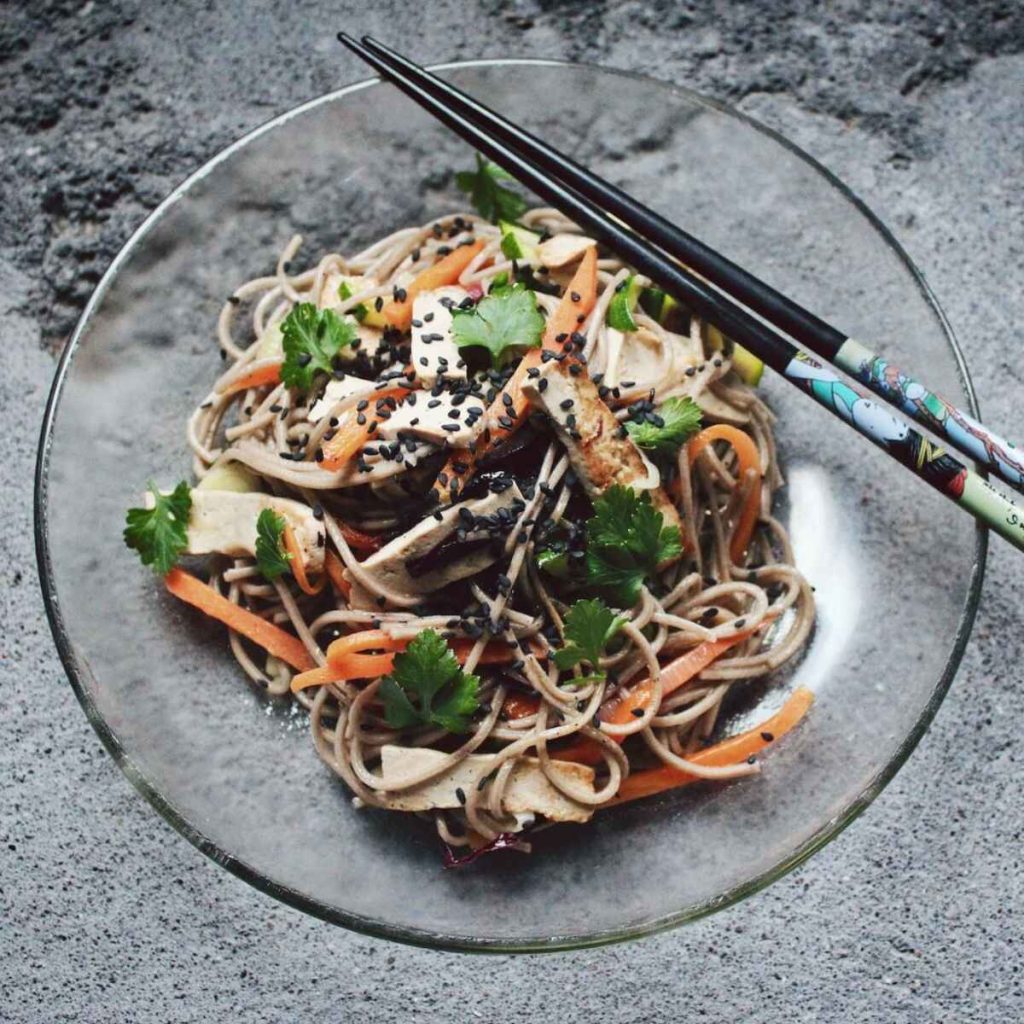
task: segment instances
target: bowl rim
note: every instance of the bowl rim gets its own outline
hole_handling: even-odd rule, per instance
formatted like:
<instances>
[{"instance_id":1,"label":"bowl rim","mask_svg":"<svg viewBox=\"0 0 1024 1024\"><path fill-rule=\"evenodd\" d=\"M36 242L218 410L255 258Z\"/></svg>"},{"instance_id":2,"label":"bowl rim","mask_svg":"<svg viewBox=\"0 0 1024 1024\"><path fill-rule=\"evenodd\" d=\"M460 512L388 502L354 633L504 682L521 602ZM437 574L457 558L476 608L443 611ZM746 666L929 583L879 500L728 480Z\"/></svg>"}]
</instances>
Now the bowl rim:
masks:
<instances>
[{"instance_id":1,"label":"bowl rim","mask_svg":"<svg viewBox=\"0 0 1024 1024\"><path fill-rule=\"evenodd\" d=\"M838 835L868 807L907 760L933 720L958 670L979 604L988 548L988 529L976 523L974 553L968 589L946 664L916 722L894 754L843 812L833 817L777 864L705 903L634 925L603 930L590 935L553 936L512 941L447 934L384 922L342 910L266 877L260 870L224 850L186 819L146 778L93 703L60 609L53 572L47 515L48 477L56 416L74 355L92 319L121 268L150 230L190 189L241 148L304 113L383 83L376 75L325 93L272 117L229 144L185 178L145 217L113 258L85 306L60 355L41 424L34 478L34 533L37 568L47 618L59 656L78 701L108 752L130 781L167 822L205 855L260 891L313 916L365 935L425 948L460 952L497 953L548 952L590 948L655 934L701 918L750 896L793 870ZM971 415L980 417L976 395L965 358L946 315L925 278L885 224L845 183L800 147L756 119L686 87L635 72L585 62L540 58L493 58L430 64L431 70L445 71L479 67L538 66L590 70L654 85L698 105L737 120L786 148L820 175L865 217L910 275L920 294L935 314L950 349Z\"/></svg>"}]
</instances>

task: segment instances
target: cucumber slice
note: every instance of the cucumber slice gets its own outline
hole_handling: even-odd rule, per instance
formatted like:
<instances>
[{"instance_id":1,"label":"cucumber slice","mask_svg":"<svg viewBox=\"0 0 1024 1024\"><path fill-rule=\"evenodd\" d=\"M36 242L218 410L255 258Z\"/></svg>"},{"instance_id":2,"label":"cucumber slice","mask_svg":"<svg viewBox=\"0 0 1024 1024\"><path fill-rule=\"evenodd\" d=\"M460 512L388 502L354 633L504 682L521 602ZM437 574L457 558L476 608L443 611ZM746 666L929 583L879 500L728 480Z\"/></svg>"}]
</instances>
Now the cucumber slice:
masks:
<instances>
[{"instance_id":1,"label":"cucumber slice","mask_svg":"<svg viewBox=\"0 0 1024 1024\"><path fill-rule=\"evenodd\" d=\"M261 490L259 478L245 466L236 462L230 462L212 467L196 486L196 490L225 491L243 493L256 492Z\"/></svg>"},{"instance_id":2,"label":"cucumber slice","mask_svg":"<svg viewBox=\"0 0 1024 1024\"><path fill-rule=\"evenodd\" d=\"M729 341L715 325L707 324L708 344L713 351L726 352L731 351L732 367L744 382L755 388L760 382L764 369L763 361L738 344Z\"/></svg>"},{"instance_id":3,"label":"cucumber slice","mask_svg":"<svg viewBox=\"0 0 1024 1024\"><path fill-rule=\"evenodd\" d=\"M571 574L568 557L565 551L559 551L552 548L543 548L536 553L536 562L539 569L554 578L560 580L568 580Z\"/></svg>"},{"instance_id":4,"label":"cucumber slice","mask_svg":"<svg viewBox=\"0 0 1024 1024\"><path fill-rule=\"evenodd\" d=\"M686 322L681 305L670 295L658 288L651 287L642 290L639 299L639 305L647 314L667 328L672 329L682 329Z\"/></svg>"},{"instance_id":5,"label":"cucumber slice","mask_svg":"<svg viewBox=\"0 0 1024 1024\"><path fill-rule=\"evenodd\" d=\"M359 303L349 311L358 322L372 327L381 328L388 326L388 322L381 311L377 310L374 303ZM363 279L357 276L344 277L338 288L338 297L344 301L359 293Z\"/></svg>"},{"instance_id":6,"label":"cucumber slice","mask_svg":"<svg viewBox=\"0 0 1024 1024\"><path fill-rule=\"evenodd\" d=\"M283 358L283 338L280 323L275 323L266 329L261 336L258 345L256 359Z\"/></svg>"},{"instance_id":7,"label":"cucumber slice","mask_svg":"<svg viewBox=\"0 0 1024 1024\"><path fill-rule=\"evenodd\" d=\"M641 289L634 275L630 275L617 288L609 304L606 317L606 323L611 327L624 333L635 332L638 328L632 312L640 297Z\"/></svg>"},{"instance_id":8,"label":"cucumber slice","mask_svg":"<svg viewBox=\"0 0 1024 1024\"><path fill-rule=\"evenodd\" d=\"M752 387L758 386L762 377L765 365L763 361L741 346L736 344L733 351L732 360L732 367L746 384Z\"/></svg>"},{"instance_id":9,"label":"cucumber slice","mask_svg":"<svg viewBox=\"0 0 1024 1024\"><path fill-rule=\"evenodd\" d=\"M501 248L503 253L508 259L533 263L538 263L538 248L541 238L540 234L531 231L514 223L502 220L497 223L502 233L501 242Z\"/></svg>"}]
</instances>

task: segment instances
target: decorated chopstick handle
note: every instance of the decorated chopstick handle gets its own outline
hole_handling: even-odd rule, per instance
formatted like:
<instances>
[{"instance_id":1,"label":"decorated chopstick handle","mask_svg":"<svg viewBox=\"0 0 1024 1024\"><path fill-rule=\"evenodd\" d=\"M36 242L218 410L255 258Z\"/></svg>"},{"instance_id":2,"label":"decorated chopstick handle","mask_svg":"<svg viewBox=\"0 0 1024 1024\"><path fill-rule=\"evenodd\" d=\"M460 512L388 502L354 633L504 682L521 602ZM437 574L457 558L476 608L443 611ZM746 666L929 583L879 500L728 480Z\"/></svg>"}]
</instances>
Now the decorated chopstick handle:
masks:
<instances>
[{"instance_id":1,"label":"decorated chopstick handle","mask_svg":"<svg viewBox=\"0 0 1024 1024\"><path fill-rule=\"evenodd\" d=\"M1024 488L1024 451L996 434L942 396L934 392L854 339L847 339L838 350L833 360L836 365L921 424L942 437L1016 488Z\"/></svg>"},{"instance_id":2,"label":"decorated chopstick handle","mask_svg":"<svg viewBox=\"0 0 1024 1024\"><path fill-rule=\"evenodd\" d=\"M889 408L841 379L831 368L823 365L801 350L784 369L786 378L933 487L965 509L1024 552L1024 511L995 489L975 471L895 415Z\"/></svg>"}]
</instances>

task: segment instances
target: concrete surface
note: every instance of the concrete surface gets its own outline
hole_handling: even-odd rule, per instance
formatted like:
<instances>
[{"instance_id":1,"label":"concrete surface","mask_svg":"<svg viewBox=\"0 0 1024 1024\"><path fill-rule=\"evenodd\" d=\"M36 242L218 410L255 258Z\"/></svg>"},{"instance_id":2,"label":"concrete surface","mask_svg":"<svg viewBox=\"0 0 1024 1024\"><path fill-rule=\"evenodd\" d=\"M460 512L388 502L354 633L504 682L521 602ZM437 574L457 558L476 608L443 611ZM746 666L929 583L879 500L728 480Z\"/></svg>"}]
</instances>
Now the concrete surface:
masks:
<instances>
[{"instance_id":1,"label":"concrete surface","mask_svg":"<svg viewBox=\"0 0 1024 1024\"><path fill-rule=\"evenodd\" d=\"M524 1020L534 1014L560 1021L1016 1021L1024 1017L1021 969L1024 791L1020 783L1024 587L1019 556L994 540L980 615L960 673L931 731L889 789L851 829L797 872L742 905L675 933L601 951L530 958L445 956L360 938L276 904L212 864L168 828L116 770L81 713L53 652L35 577L31 535L31 481L37 430L57 348L107 262L133 227L173 184L236 135L302 100L364 74L332 40L337 27L402 40L423 61L485 55L561 56L597 61L692 85L776 126L841 175L891 226L936 290L965 348L986 419L1018 434L1022 371L1016 329L1024 319L1024 9L1019 3L883 2L728 4L546 0L256 6L239 0L199 3L25 3L4 5L0 23L0 399L6 429L0 473L5 518L0 547L0 1021Z\"/></svg>"}]
</instances>

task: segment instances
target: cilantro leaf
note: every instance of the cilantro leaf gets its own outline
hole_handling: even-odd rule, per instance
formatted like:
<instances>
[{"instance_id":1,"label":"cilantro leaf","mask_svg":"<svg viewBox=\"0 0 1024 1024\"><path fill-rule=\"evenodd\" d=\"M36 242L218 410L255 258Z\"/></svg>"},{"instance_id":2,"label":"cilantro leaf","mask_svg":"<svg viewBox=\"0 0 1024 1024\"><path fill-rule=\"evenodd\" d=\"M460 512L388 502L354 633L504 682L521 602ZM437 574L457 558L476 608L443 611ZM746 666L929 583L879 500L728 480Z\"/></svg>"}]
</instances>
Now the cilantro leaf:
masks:
<instances>
[{"instance_id":1,"label":"cilantro leaf","mask_svg":"<svg viewBox=\"0 0 1024 1024\"><path fill-rule=\"evenodd\" d=\"M641 448L663 455L673 455L700 427L702 414L699 406L690 397L676 397L667 399L659 408L651 420L649 413L641 422L630 420L624 424L633 441Z\"/></svg>"},{"instance_id":2,"label":"cilantro leaf","mask_svg":"<svg viewBox=\"0 0 1024 1024\"><path fill-rule=\"evenodd\" d=\"M460 348L476 346L484 347L489 351L493 367L498 368L510 350L538 347L546 324L532 293L518 284L490 294L470 309L453 309L451 333L454 341Z\"/></svg>"},{"instance_id":3,"label":"cilantro leaf","mask_svg":"<svg viewBox=\"0 0 1024 1024\"><path fill-rule=\"evenodd\" d=\"M255 547L255 555L258 567L262 575L268 580L272 580L289 571L292 555L284 549L282 537L286 524L284 516L277 513L272 508L263 508L257 519L257 537Z\"/></svg>"},{"instance_id":4,"label":"cilantro leaf","mask_svg":"<svg viewBox=\"0 0 1024 1024\"><path fill-rule=\"evenodd\" d=\"M154 508L130 508L126 515L126 527L123 532L124 541L128 547L137 551L144 565L152 565L157 572L165 575L172 569L177 559L187 546L187 531L192 502L190 488L185 481L180 482L170 494L161 494L151 480L147 487L154 497Z\"/></svg>"},{"instance_id":5,"label":"cilantro leaf","mask_svg":"<svg viewBox=\"0 0 1024 1024\"><path fill-rule=\"evenodd\" d=\"M469 196L474 207L483 218L495 223L500 220L517 221L528 208L526 200L517 193L500 185L499 181L514 180L512 176L495 163L486 160L478 153L476 157L476 170L457 172L455 178L458 188Z\"/></svg>"},{"instance_id":6,"label":"cilantro leaf","mask_svg":"<svg viewBox=\"0 0 1024 1024\"><path fill-rule=\"evenodd\" d=\"M281 325L283 342L284 360L281 369L281 379L288 386L307 391L311 388L314 376L318 371L332 373L332 359L344 346L352 344L357 338L355 325L328 309L321 310L311 303L298 303L289 313Z\"/></svg>"},{"instance_id":7,"label":"cilantro leaf","mask_svg":"<svg viewBox=\"0 0 1024 1024\"><path fill-rule=\"evenodd\" d=\"M595 516L588 520L586 528L587 540L586 565L590 585L605 591L612 600L624 607L632 605L638 598L642 584L654 575L660 563L682 553L682 541L678 527L665 527L662 514L655 509L648 495L616 484L594 501Z\"/></svg>"},{"instance_id":8,"label":"cilantro leaf","mask_svg":"<svg viewBox=\"0 0 1024 1024\"><path fill-rule=\"evenodd\" d=\"M470 717L479 707L478 676L464 673L455 656L441 636L432 629L420 631L403 653L395 654L393 671L382 680L378 693L384 703L385 719L394 729L419 725L437 725L451 732L467 732L470 726Z\"/></svg>"},{"instance_id":9,"label":"cilantro leaf","mask_svg":"<svg viewBox=\"0 0 1024 1024\"><path fill-rule=\"evenodd\" d=\"M565 636L568 644L554 654L555 663L560 670L569 670L582 661L588 662L594 670L590 678L603 679L606 673L597 667L607 645L621 629L625 619L618 616L599 599L577 600L570 609L565 619Z\"/></svg>"}]
</instances>

